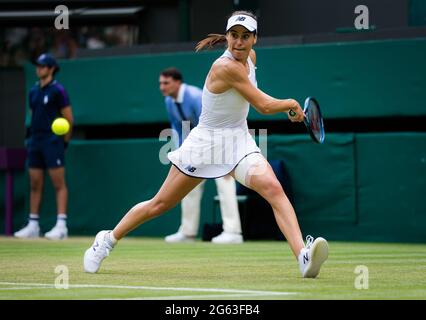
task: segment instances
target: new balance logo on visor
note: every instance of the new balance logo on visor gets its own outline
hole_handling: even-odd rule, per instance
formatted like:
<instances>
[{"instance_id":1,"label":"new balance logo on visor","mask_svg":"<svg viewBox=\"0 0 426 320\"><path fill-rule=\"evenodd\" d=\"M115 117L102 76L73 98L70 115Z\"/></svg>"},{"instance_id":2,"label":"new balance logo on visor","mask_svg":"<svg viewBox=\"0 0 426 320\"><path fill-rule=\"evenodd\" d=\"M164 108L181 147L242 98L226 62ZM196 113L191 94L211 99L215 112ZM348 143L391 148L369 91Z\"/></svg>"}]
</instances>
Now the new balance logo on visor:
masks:
<instances>
[{"instance_id":1,"label":"new balance logo on visor","mask_svg":"<svg viewBox=\"0 0 426 320\"><path fill-rule=\"evenodd\" d=\"M196 168L191 166L187 166L185 169L192 173L196 170Z\"/></svg>"},{"instance_id":2,"label":"new balance logo on visor","mask_svg":"<svg viewBox=\"0 0 426 320\"><path fill-rule=\"evenodd\" d=\"M237 17L238 18L234 21L243 21L247 18L246 17L241 16Z\"/></svg>"}]
</instances>

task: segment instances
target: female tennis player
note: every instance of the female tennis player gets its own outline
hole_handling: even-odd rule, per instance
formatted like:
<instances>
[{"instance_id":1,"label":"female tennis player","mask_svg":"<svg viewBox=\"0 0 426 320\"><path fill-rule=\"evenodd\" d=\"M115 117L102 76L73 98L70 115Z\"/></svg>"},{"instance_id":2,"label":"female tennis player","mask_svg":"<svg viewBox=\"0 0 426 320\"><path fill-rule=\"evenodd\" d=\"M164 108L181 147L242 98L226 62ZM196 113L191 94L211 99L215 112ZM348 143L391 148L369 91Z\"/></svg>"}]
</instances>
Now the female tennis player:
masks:
<instances>
[{"instance_id":1,"label":"female tennis player","mask_svg":"<svg viewBox=\"0 0 426 320\"><path fill-rule=\"evenodd\" d=\"M197 44L196 51L223 42L227 42L227 49L212 65L205 82L202 100L202 110L198 125L192 130L179 149L169 153L168 158L173 164L161 188L152 199L136 204L127 213L113 230L103 230L97 234L93 244L84 254L84 270L92 274L98 271L102 262L109 254L117 242L141 224L166 212L177 205L188 193L204 179L221 177L230 173L237 181L260 194L272 207L278 226L285 236L294 255L298 261L302 277L314 278L319 274L320 268L328 256L328 245L325 239L308 236L305 246L295 212L268 162L261 154L247 127L247 117L250 104L261 114L293 113L289 120L300 123L304 118L304 113L298 102L293 99L276 99L258 89L255 74L256 55L252 48L257 40L257 19L252 13L244 11L235 11L228 20L225 35L212 34Z\"/></svg>"}]
</instances>

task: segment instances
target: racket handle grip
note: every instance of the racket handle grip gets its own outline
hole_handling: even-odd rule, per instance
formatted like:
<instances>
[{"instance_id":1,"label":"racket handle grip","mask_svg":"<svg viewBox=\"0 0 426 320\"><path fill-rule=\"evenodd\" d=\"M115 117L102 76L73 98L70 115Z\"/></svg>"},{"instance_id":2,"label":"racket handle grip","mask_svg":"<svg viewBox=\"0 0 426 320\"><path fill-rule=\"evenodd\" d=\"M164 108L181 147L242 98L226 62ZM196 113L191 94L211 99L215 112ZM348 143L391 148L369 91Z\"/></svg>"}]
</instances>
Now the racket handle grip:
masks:
<instances>
[{"instance_id":1,"label":"racket handle grip","mask_svg":"<svg viewBox=\"0 0 426 320\"><path fill-rule=\"evenodd\" d=\"M293 117L296 115L296 112L292 110L290 110L289 113L290 116Z\"/></svg>"}]
</instances>

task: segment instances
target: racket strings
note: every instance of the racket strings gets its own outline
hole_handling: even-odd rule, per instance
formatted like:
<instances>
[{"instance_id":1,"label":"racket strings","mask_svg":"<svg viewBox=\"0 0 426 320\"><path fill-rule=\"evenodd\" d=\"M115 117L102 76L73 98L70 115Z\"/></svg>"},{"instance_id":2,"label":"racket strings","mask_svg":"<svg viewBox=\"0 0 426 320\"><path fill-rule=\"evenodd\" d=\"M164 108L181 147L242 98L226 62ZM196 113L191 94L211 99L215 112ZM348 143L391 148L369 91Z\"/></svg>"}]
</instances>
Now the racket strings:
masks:
<instances>
[{"instance_id":1,"label":"racket strings","mask_svg":"<svg viewBox=\"0 0 426 320\"><path fill-rule=\"evenodd\" d=\"M322 143L324 139L324 133L323 122L322 117L319 110L319 107L315 101L311 100L309 100L306 110L306 113L308 122L308 126L313 137L317 142Z\"/></svg>"}]
</instances>

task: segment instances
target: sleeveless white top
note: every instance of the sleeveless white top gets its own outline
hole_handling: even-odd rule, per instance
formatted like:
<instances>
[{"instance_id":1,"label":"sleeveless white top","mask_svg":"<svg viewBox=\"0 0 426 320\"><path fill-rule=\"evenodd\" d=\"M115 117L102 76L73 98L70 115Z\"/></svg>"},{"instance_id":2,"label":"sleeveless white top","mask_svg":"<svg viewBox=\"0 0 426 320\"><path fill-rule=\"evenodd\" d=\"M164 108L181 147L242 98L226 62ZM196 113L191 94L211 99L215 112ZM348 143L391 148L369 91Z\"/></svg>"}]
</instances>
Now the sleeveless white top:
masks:
<instances>
[{"instance_id":1,"label":"sleeveless white top","mask_svg":"<svg viewBox=\"0 0 426 320\"><path fill-rule=\"evenodd\" d=\"M247 100L232 88L222 93L217 94L210 92L205 84L203 88L202 101L202 109L198 125L192 130L184 141L179 149L168 153L169 160L181 171L187 175L200 178L217 178L226 175L232 171L245 156L251 153L260 151L248 130L247 123L247 118L250 106ZM254 86L257 86L255 71L255 67L249 56L248 60L249 70L248 78ZM226 58L234 59L231 53L227 49L219 59Z\"/></svg>"},{"instance_id":2,"label":"sleeveless white top","mask_svg":"<svg viewBox=\"0 0 426 320\"><path fill-rule=\"evenodd\" d=\"M199 121L199 125L204 126L202 125L215 128L227 128L231 127L244 126L249 112L249 102L233 88L219 94L211 93L207 88L206 83L203 88L202 99L202 109ZM255 72L255 67L250 57L248 58L249 72L248 77L252 84L257 87ZM227 49L224 54L219 59L226 57L229 58L234 59L231 53Z\"/></svg>"}]
</instances>

